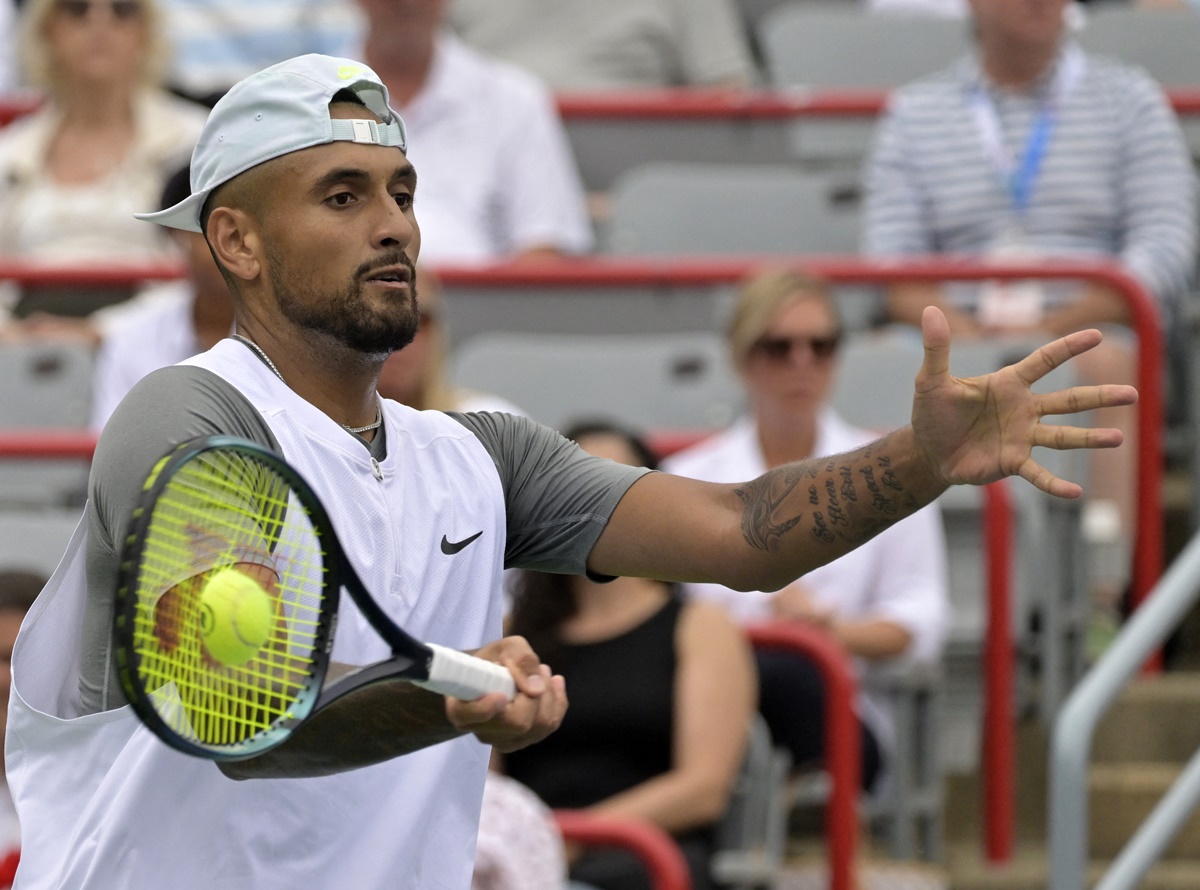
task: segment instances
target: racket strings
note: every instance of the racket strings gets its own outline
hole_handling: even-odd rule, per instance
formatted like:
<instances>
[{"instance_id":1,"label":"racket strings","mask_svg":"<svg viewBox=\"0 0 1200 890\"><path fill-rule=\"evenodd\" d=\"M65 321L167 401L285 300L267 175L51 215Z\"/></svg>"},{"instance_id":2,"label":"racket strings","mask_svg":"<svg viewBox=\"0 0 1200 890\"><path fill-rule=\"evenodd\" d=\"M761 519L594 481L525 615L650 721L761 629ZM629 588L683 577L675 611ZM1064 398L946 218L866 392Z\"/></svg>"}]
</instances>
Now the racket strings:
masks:
<instances>
[{"instance_id":1,"label":"racket strings","mask_svg":"<svg viewBox=\"0 0 1200 890\"><path fill-rule=\"evenodd\" d=\"M215 747L241 744L292 718L294 705L314 684L315 658L322 639L320 616L325 587L326 566L311 520L285 480L268 466L244 453L208 450L179 467L156 498L146 534L136 588L137 603L133 629L140 681L166 725L184 738ZM235 566L260 582L272 598L273 619L265 641L243 665L221 664L206 648L201 631L200 594L213 571Z\"/></svg>"}]
</instances>

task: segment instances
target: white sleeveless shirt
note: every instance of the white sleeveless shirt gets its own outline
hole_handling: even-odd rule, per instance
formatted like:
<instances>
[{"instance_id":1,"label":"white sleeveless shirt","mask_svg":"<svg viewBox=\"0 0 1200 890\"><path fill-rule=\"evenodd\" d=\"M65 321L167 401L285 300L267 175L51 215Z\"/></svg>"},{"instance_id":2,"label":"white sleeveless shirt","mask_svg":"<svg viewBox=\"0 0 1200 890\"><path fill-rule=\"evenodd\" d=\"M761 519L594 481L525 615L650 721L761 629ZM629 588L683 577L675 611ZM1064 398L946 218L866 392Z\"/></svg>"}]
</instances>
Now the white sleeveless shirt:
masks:
<instances>
[{"instance_id":1,"label":"white sleeveless shirt","mask_svg":"<svg viewBox=\"0 0 1200 890\"><path fill-rule=\"evenodd\" d=\"M83 715L78 700L79 638L86 594L86 524L81 522L57 571L28 615L15 648L6 754L8 777L24 830L17 888L162 888L208 890L351 888L358 890L464 890L469 887L488 748L469 736L369 767L324 778L232 781L212 763L171 750L142 726L130 707ZM474 648L501 635L501 575L505 548L504 496L495 466L481 442L464 426L442 415L383 402L387 457L376 464L363 444L285 386L244 345L227 340L186 363L209 369L237 387L264 416L287 458L317 491L356 570L387 614L419 638L459 649ZM344 596L332 656L358 665L388 657L388 649ZM482 531L475 543L451 557L440 552L439 539L461 540Z\"/></svg>"}]
</instances>

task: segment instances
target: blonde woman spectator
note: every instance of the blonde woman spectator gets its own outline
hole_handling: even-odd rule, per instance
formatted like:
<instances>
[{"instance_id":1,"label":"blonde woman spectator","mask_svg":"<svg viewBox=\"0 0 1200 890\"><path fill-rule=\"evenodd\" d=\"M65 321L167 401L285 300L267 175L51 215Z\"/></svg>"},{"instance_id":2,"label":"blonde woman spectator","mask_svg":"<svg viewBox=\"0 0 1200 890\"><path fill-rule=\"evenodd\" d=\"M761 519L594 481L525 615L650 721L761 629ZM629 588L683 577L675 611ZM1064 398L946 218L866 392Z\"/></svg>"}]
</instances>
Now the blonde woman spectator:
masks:
<instances>
[{"instance_id":1,"label":"blonde woman spectator","mask_svg":"<svg viewBox=\"0 0 1200 890\"><path fill-rule=\"evenodd\" d=\"M93 266L106 263L156 260L177 256L165 234L133 218L133 212L156 205L166 177L188 158L205 119L204 109L169 95L158 87L164 53L154 0L27 0L22 15L19 47L25 82L45 92L46 101L37 111L0 130L0 254L54 266ZM61 302L27 291L18 307L16 294L10 293L3 309L24 314L39 305L51 311L76 316L98 306L76 291L56 296Z\"/></svg>"},{"instance_id":2,"label":"blonde woman spectator","mask_svg":"<svg viewBox=\"0 0 1200 890\"><path fill-rule=\"evenodd\" d=\"M664 471L717 483L752 476L796 460L846 453L872 439L874 434L852 427L827 404L835 380L842 329L831 294L824 282L787 271L765 271L740 288L728 334L730 356L747 394L748 414L726 430L662 462ZM775 591L743 592L712 584L684 584L687 596L720 603L742 623L773 619L808 623L824 630L855 658L860 671L895 658L936 664L949 623L946 552L940 514L933 503L879 534L855 551L810 572ZM777 742L788 747L797 765L809 765L823 756L823 683L813 666L786 653L758 652L760 709ZM862 723L863 785L870 791L886 767L894 731L886 700L865 694L857 705ZM838 497L851 497L828 484L831 504L812 532L828 534L843 521ZM879 478L886 487L887 468L879 467ZM868 470L868 488L876 483Z\"/></svg>"}]
</instances>

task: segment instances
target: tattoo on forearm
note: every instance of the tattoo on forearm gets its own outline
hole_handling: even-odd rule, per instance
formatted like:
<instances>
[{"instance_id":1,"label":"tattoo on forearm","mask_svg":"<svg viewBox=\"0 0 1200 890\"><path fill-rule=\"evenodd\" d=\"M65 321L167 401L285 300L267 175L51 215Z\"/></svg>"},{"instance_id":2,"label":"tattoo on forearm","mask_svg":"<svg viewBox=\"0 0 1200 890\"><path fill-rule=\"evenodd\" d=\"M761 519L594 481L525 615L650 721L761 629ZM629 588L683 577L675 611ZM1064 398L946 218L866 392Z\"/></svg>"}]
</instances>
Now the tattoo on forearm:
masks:
<instances>
[{"instance_id":1,"label":"tattoo on forearm","mask_svg":"<svg viewBox=\"0 0 1200 890\"><path fill-rule=\"evenodd\" d=\"M801 515L776 519L775 512L788 497L801 480L801 473L795 467L769 472L735 491L745 506L741 525L745 540L756 549L769 550L773 540L777 539L796 525L801 520Z\"/></svg>"},{"instance_id":2,"label":"tattoo on forearm","mask_svg":"<svg viewBox=\"0 0 1200 890\"><path fill-rule=\"evenodd\" d=\"M894 471L891 457L871 445L858 452L850 462L841 463L837 457L820 462L809 461L776 469L736 490L744 505L742 528L745 540L756 549L771 550L776 541L801 522L806 512L811 512L811 525L808 532L813 539L832 545L839 540L860 543L900 518L910 504L903 483ZM805 479L813 482L793 494Z\"/></svg>"}]
</instances>

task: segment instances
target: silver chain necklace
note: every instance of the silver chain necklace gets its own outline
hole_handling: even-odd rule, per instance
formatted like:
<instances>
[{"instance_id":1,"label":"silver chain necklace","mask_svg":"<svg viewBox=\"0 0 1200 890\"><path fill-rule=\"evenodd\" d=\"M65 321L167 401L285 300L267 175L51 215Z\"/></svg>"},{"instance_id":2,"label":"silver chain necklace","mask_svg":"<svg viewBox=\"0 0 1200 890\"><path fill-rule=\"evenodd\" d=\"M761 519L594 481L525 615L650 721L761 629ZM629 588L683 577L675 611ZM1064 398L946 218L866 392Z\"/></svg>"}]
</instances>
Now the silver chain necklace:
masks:
<instances>
[{"instance_id":1,"label":"silver chain necklace","mask_svg":"<svg viewBox=\"0 0 1200 890\"><path fill-rule=\"evenodd\" d=\"M251 348L263 361L281 382L287 385L283 376L273 362L261 347L254 341L240 334L232 333L232 338ZM349 433L360 434L378 429L382 423L381 406L377 398L377 410L375 422L361 427L351 427L344 424L338 424Z\"/></svg>"}]
</instances>

